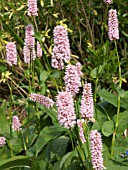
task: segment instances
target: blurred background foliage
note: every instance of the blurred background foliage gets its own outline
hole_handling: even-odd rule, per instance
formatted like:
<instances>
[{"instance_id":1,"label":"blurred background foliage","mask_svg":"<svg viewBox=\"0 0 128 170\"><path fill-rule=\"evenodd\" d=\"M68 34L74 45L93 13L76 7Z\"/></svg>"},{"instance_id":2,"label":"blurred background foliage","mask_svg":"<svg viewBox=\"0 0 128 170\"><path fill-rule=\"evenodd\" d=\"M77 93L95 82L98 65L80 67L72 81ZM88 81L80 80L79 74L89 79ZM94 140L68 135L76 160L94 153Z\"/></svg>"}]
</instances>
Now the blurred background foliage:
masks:
<instances>
[{"instance_id":1,"label":"blurred background foliage","mask_svg":"<svg viewBox=\"0 0 128 170\"><path fill-rule=\"evenodd\" d=\"M51 82L52 78L48 79L51 75L58 79L58 85L62 86L63 85L59 80L61 75L60 72L55 70L51 68L51 56L53 45L53 29L56 25L61 24L68 28L69 37L71 48L72 57L72 61L80 61L83 67L84 76L83 79L93 82L95 84L96 79L98 78L98 89L105 87L113 91L113 82L115 85L118 81L118 70L116 54L114 46L114 43L109 41L107 33L108 28L107 25L107 21L108 11L110 8L117 9L118 13L119 26L120 38L117 43L120 59L122 71L123 83L122 88L126 90L128 86L127 84L128 76L128 61L127 57L128 29L128 0L113 0L113 4L108 7L103 0L56 0L38 0L38 12L39 16L33 19L27 16L27 4L26 0L8 0L0 2L0 76L0 99L8 99L9 90L6 82L10 82L11 80L10 76L14 75L12 84L13 84L15 94L17 94L23 97L23 96L27 95L28 73L26 65L23 61L23 55L22 50L24 42L25 34L25 26L31 22L34 26L36 39L40 42L43 50L43 57L39 60L38 58L35 62L35 85L37 90L41 90L44 95L47 90L47 86L50 88L51 92L55 90ZM15 70L11 70L6 63L5 56L6 58L5 49L5 45L10 41L15 41L17 46L18 56L18 65L20 66L15 66ZM40 74L44 75L43 80L40 75Z\"/></svg>"}]
</instances>

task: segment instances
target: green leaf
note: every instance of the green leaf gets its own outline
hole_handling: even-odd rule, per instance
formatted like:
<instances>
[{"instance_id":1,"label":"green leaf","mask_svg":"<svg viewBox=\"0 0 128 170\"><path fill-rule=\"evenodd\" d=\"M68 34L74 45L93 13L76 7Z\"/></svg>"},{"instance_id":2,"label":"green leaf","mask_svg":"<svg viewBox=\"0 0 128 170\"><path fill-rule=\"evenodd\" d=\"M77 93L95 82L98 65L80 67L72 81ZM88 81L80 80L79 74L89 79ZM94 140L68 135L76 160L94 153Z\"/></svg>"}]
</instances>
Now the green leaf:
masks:
<instances>
[{"instance_id":1,"label":"green leaf","mask_svg":"<svg viewBox=\"0 0 128 170\"><path fill-rule=\"evenodd\" d=\"M97 77L101 72L104 67L104 65L99 65L98 67L94 68L91 72L91 74L90 74L92 78L97 78Z\"/></svg>"},{"instance_id":2,"label":"green leaf","mask_svg":"<svg viewBox=\"0 0 128 170\"><path fill-rule=\"evenodd\" d=\"M98 95L104 99L106 101L110 103L116 107L117 107L117 102L118 104L117 99L117 95L113 94L109 92L105 89L101 89L103 90L99 91Z\"/></svg>"},{"instance_id":3,"label":"green leaf","mask_svg":"<svg viewBox=\"0 0 128 170\"><path fill-rule=\"evenodd\" d=\"M25 156L14 156L14 157L7 159L0 159L0 170L4 170L9 168L20 167L30 167L31 165L31 161L29 157Z\"/></svg>"},{"instance_id":4,"label":"green leaf","mask_svg":"<svg viewBox=\"0 0 128 170\"><path fill-rule=\"evenodd\" d=\"M13 32L13 30L10 26L5 23L5 21L1 20L4 27L6 31L9 31L15 39L21 46L22 48L24 46L24 42L23 41L15 32L14 30Z\"/></svg>"},{"instance_id":5,"label":"green leaf","mask_svg":"<svg viewBox=\"0 0 128 170\"><path fill-rule=\"evenodd\" d=\"M58 138L57 138L53 140L52 139L50 146L51 144L50 148L51 146L51 152L56 155L56 156L60 158L61 157L65 154L67 147L68 144L70 139L68 138L70 137L62 136Z\"/></svg>"},{"instance_id":6,"label":"green leaf","mask_svg":"<svg viewBox=\"0 0 128 170\"><path fill-rule=\"evenodd\" d=\"M125 111L120 113L119 116L119 124L117 130L117 135L121 135L120 134L122 135L125 129L127 129L128 121L128 110ZM116 120L116 115L115 118Z\"/></svg>"},{"instance_id":7,"label":"green leaf","mask_svg":"<svg viewBox=\"0 0 128 170\"><path fill-rule=\"evenodd\" d=\"M50 141L47 145L42 151L39 157L39 159L42 159L49 163L54 162L61 158L61 157L65 155L68 144L70 139L68 138L70 137L62 136L60 137L59 137Z\"/></svg>"},{"instance_id":8,"label":"green leaf","mask_svg":"<svg viewBox=\"0 0 128 170\"><path fill-rule=\"evenodd\" d=\"M67 130L59 126L58 127L56 126L48 126L50 127L45 127L40 133L35 144L36 148L36 157L38 154L49 141L56 138L61 135L64 131L65 131Z\"/></svg>"},{"instance_id":9,"label":"green leaf","mask_svg":"<svg viewBox=\"0 0 128 170\"><path fill-rule=\"evenodd\" d=\"M10 133L10 131L9 120L7 120L6 115L2 109L0 109L0 134Z\"/></svg>"},{"instance_id":10,"label":"green leaf","mask_svg":"<svg viewBox=\"0 0 128 170\"><path fill-rule=\"evenodd\" d=\"M114 123L112 120L109 121L104 122L103 126L102 124L102 131L103 135L107 137L111 135L114 131Z\"/></svg>"},{"instance_id":11,"label":"green leaf","mask_svg":"<svg viewBox=\"0 0 128 170\"><path fill-rule=\"evenodd\" d=\"M40 80L41 82L45 82L48 77L50 73L45 70L42 70L40 76Z\"/></svg>"},{"instance_id":12,"label":"green leaf","mask_svg":"<svg viewBox=\"0 0 128 170\"><path fill-rule=\"evenodd\" d=\"M70 152L63 156L62 159L55 163L54 168L54 170L62 170L63 165L67 159L68 159L70 155L74 154L74 152L75 152L76 155L76 151L73 151L71 152Z\"/></svg>"},{"instance_id":13,"label":"green leaf","mask_svg":"<svg viewBox=\"0 0 128 170\"><path fill-rule=\"evenodd\" d=\"M48 163L44 160L38 160L38 159L32 162L32 170L47 170L48 166Z\"/></svg>"}]
</instances>

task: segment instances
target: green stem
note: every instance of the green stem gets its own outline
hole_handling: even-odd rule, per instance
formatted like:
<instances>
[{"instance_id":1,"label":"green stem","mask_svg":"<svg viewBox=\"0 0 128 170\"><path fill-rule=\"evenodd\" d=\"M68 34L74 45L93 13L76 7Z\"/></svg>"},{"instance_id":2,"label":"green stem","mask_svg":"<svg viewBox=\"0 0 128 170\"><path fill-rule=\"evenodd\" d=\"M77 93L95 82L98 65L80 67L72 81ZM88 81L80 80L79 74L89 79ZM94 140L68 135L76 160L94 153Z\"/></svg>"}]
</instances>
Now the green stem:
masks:
<instances>
[{"instance_id":1,"label":"green stem","mask_svg":"<svg viewBox=\"0 0 128 170\"><path fill-rule=\"evenodd\" d=\"M26 144L24 138L22 131L23 130L20 131L22 136L24 148L25 152L27 149Z\"/></svg>"},{"instance_id":2,"label":"green stem","mask_svg":"<svg viewBox=\"0 0 128 170\"><path fill-rule=\"evenodd\" d=\"M70 129L70 137L72 145L72 149L75 150L73 139L71 127Z\"/></svg>"},{"instance_id":3,"label":"green stem","mask_svg":"<svg viewBox=\"0 0 128 170\"><path fill-rule=\"evenodd\" d=\"M118 62L119 76L119 85L120 89L122 85L122 79L121 72L121 68L119 58L117 47L117 42L115 41L114 40L115 46L117 57Z\"/></svg>"},{"instance_id":4,"label":"green stem","mask_svg":"<svg viewBox=\"0 0 128 170\"><path fill-rule=\"evenodd\" d=\"M111 159L113 157L114 149L115 141L117 129L119 124L119 120L120 108L120 97L118 94L118 105L116 119L116 123L115 128L112 139L111 152Z\"/></svg>"}]
</instances>

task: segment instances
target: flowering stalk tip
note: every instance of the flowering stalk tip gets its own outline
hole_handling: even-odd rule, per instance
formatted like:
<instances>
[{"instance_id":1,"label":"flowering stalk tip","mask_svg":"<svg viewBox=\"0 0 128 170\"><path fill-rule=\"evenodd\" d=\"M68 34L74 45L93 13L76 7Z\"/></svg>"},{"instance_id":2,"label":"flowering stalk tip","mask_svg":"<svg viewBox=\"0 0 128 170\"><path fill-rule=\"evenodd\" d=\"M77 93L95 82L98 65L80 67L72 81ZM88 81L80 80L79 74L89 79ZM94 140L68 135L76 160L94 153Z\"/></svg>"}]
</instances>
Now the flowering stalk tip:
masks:
<instances>
[{"instance_id":1,"label":"flowering stalk tip","mask_svg":"<svg viewBox=\"0 0 128 170\"><path fill-rule=\"evenodd\" d=\"M17 53L16 46L13 42L9 42L6 46L6 58L7 62L11 67L14 63L15 66L17 63Z\"/></svg>"},{"instance_id":2,"label":"flowering stalk tip","mask_svg":"<svg viewBox=\"0 0 128 170\"><path fill-rule=\"evenodd\" d=\"M58 109L58 119L60 123L60 125L64 126L65 128L69 128L74 126L76 123L76 118L74 105L73 98L71 94L72 93L66 92L59 92L57 98L57 100L56 104Z\"/></svg>"},{"instance_id":3,"label":"flowering stalk tip","mask_svg":"<svg viewBox=\"0 0 128 170\"><path fill-rule=\"evenodd\" d=\"M83 91L82 100L81 99L80 113L82 118L85 119L89 120L89 119L93 118L94 114L94 107L93 98L91 84L89 83L85 83Z\"/></svg>"},{"instance_id":4,"label":"flowering stalk tip","mask_svg":"<svg viewBox=\"0 0 128 170\"><path fill-rule=\"evenodd\" d=\"M52 107L54 105L54 101L48 97L41 95L42 94L31 93L29 97L30 99L31 100L38 103L43 105L44 106L48 108Z\"/></svg>"},{"instance_id":5,"label":"flowering stalk tip","mask_svg":"<svg viewBox=\"0 0 128 170\"><path fill-rule=\"evenodd\" d=\"M106 169L103 164L102 150L102 146L101 135L97 130L92 130L90 134L90 145L91 153L92 161L92 165L94 170L101 170Z\"/></svg>"},{"instance_id":6,"label":"flowering stalk tip","mask_svg":"<svg viewBox=\"0 0 128 170\"><path fill-rule=\"evenodd\" d=\"M108 36L111 41L119 39L119 31L118 26L117 11L112 9L110 11L109 9L108 22Z\"/></svg>"},{"instance_id":7,"label":"flowering stalk tip","mask_svg":"<svg viewBox=\"0 0 128 170\"><path fill-rule=\"evenodd\" d=\"M52 67L56 68L60 70L64 69L64 62L66 62L67 63L70 59L70 46L68 37L67 32L67 30L62 26L56 26L54 29L53 33L54 39L54 45L52 53Z\"/></svg>"}]
</instances>

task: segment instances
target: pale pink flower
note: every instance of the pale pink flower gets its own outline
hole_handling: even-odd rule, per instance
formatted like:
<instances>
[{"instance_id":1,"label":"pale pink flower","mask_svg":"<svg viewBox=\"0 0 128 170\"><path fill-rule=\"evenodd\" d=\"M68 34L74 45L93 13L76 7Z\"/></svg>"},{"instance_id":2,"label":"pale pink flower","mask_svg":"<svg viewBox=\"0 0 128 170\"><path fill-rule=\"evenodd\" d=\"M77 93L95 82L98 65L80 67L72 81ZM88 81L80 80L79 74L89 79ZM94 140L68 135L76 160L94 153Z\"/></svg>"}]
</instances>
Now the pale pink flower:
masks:
<instances>
[{"instance_id":1,"label":"pale pink flower","mask_svg":"<svg viewBox=\"0 0 128 170\"><path fill-rule=\"evenodd\" d=\"M56 102L58 113L58 119L60 123L60 125L64 126L65 128L69 128L74 126L76 123L76 118L74 105L73 98L71 94L72 93L66 92L59 92L57 98L57 102Z\"/></svg>"},{"instance_id":2,"label":"pale pink flower","mask_svg":"<svg viewBox=\"0 0 128 170\"><path fill-rule=\"evenodd\" d=\"M112 2L112 0L104 0L104 2L108 5L110 5Z\"/></svg>"},{"instance_id":3,"label":"pale pink flower","mask_svg":"<svg viewBox=\"0 0 128 170\"><path fill-rule=\"evenodd\" d=\"M0 147L3 147L6 143L6 138L4 137L0 137Z\"/></svg>"},{"instance_id":4,"label":"pale pink flower","mask_svg":"<svg viewBox=\"0 0 128 170\"><path fill-rule=\"evenodd\" d=\"M17 131L21 130L21 127L20 129L21 125L20 121L18 117L19 116L13 116L12 119L12 127L13 131Z\"/></svg>"},{"instance_id":5,"label":"pale pink flower","mask_svg":"<svg viewBox=\"0 0 128 170\"><path fill-rule=\"evenodd\" d=\"M68 37L67 32L67 30L62 26L56 26L54 29L53 33L54 39L54 45L52 55L52 67L59 69L59 70L64 69L64 62L66 62L67 63L70 59L70 46Z\"/></svg>"},{"instance_id":6,"label":"pale pink flower","mask_svg":"<svg viewBox=\"0 0 128 170\"><path fill-rule=\"evenodd\" d=\"M6 46L6 58L7 62L11 67L14 63L15 66L17 63L17 53L16 46L13 42L9 42Z\"/></svg>"},{"instance_id":7,"label":"pale pink flower","mask_svg":"<svg viewBox=\"0 0 128 170\"><path fill-rule=\"evenodd\" d=\"M103 164L102 150L102 146L101 135L97 130L92 130L90 134L90 146L92 161L92 165L94 170L101 170L106 169Z\"/></svg>"},{"instance_id":8,"label":"pale pink flower","mask_svg":"<svg viewBox=\"0 0 128 170\"><path fill-rule=\"evenodd\" d=\"M31 93L30 97L30 101L31 100L40 104L48 108L53 107L54 103L54 101L48 97L41 95L42 94Z\"/></svg>"},{"instance_id":9,"label":"pale pink flower","mask_svg":"<svg viewBox=\"0 0 128 170\"><path fill-rule=\"evenodd\" d=\"M93 98L91 84L89 83L85 83L83 90L82 98L81 102L80 111L81 117L84 119L88 119L88 120L92 118L93 118L94 111L94 107Z\"/></svg>"},{"instance_id":10,"label":"pale pink flower","mask_svg":"<svg viewBox=\"0 0 128 170\"><path fill-rule=\"evenodd\" d=\"M30 63L31 60L35 60L36 56L35 49L35 40L33 26L30 24L26 26L25 37L25 44L23 49L24 59L25 64L26 63Z\"/></svg>"},{"instance_id":11,"label":"pale pink flower","mask_svg":"<svg viewBox=\"0 0 128 170\"><path fill-rule=\"evenodd\" d=\"M111 41L119 39L119 31L118 26L117 11L112 9L110 11L109 9L108 22L108 36Z\"/></svg>"},{"instance_id":12,"label":"pale pink flower","mask_svg":"<svg viewBox=\"0 0 128 170\"><path fill-rule=\"evenodd\" d=\"M34 48L35 42L34 32L33 28L34 27L30 24L26 26L25 31L25 45L30 49Z\"/></svg>"},{"instance_id":13,"label":"pale pink flower","mask_svg":"<svg viewBox=\"0 0 128 170\"><path fill-rule=\"evenodd\" d=\"M31 16L38 16L37 10L38 12L37 5L37 0L29 0L27 1L28 11L28 15Z\"/></svg>"},{"instance_id":14,"label":"pale pink flower","mask_svg":"<svg viewBox=\"0 0 128 170\"><path fill-rule=\"evenodd\" d=\"M82 64L78 63L75 65L77 66L73 65L70 64L66 66L66 70L64 79L65 85L65 89L67 92L71 92L72 95L74 95L78 93L79 91L79 87L83 86L81 84L81 80L80 76L84 75L83 74L81 71L81 65Z\"/></svg>"},{"instance_id":15,"label":"pale pink flower","mask_svg":"<svg viewBox=\"0 0 128 170\"><path fill-rule=\"evenodd\" d=\"M84 123L84 119L78 119L77 121L77 125L79 128L79 135L82 143L85 143L86 141L84 134L83 123Z\"/></svg>"},{"instance_id":16,"label":"pale pink flower","mask_svg":"<svg viewBox=\"0 0 128 170\"><path fill-rule=\"evenodd\" d=\"M39 42L37 40L37 57L42 57L42 49Z\"/></svg>"}]
</instances>

